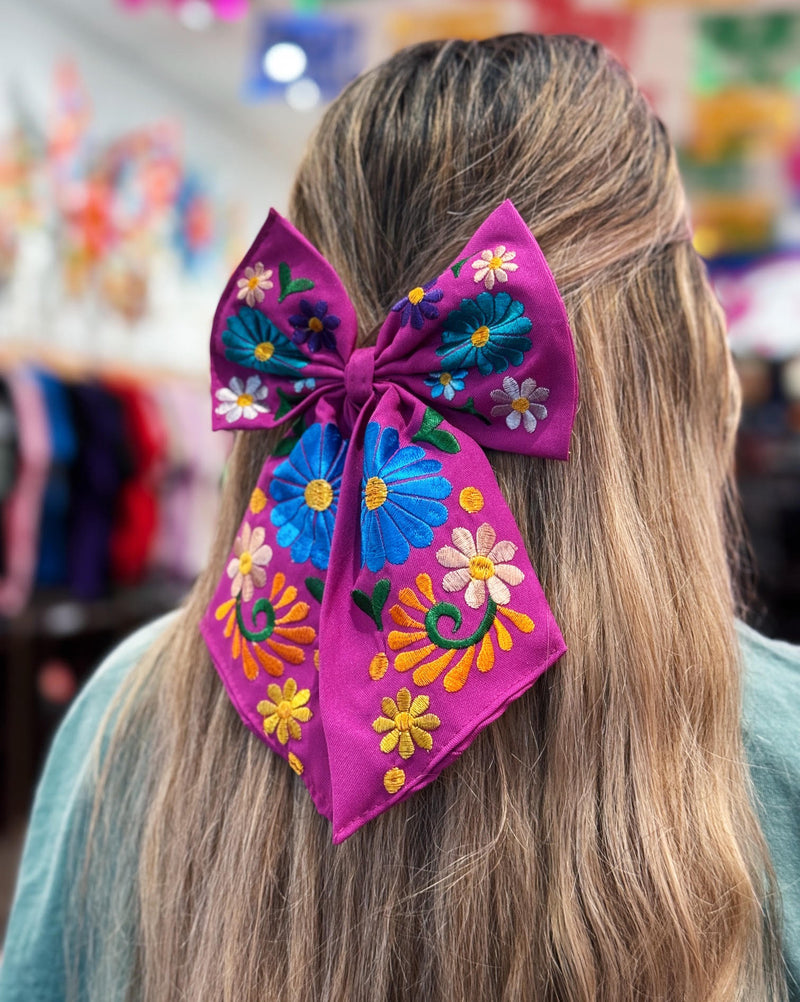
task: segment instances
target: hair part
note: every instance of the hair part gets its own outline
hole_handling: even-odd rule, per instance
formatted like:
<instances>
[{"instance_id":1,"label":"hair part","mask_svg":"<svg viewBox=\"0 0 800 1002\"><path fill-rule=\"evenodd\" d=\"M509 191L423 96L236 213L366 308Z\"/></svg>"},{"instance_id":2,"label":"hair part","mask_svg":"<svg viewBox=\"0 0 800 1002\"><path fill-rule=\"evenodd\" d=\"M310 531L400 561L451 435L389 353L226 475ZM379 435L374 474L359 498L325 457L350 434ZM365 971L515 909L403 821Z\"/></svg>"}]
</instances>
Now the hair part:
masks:
<instances>
[{"instance_id":1,"label":"hair part","mask_svg":"<svg viewBox=\"0 0 800 1002\"><path fill-rule=\"evenodd\" d=\"M739 399L720 312L687 234L685 200L667 133L625 71L602 47L576 38L512 35L479 42L446 41L413 46L353 82L328 109L300 167L291 200L291 219L336 268L356 307L364 344L405 291L448 265L486 216L509 196L537 237L563 295L575 337L581 395L568 465L500 453L489 456L570 650L430 786L377 818L336 848L299 779L243 727L213 668L197 626L213 593L273 436L255 431L237 435L211 559L177 621L131 677L114 713L110 748L88 795L93 830L76 900L87 945L82 967L97 999L111 999L124 961L130 999L341 1000L515 1000L533 997L546 1002L767 1000L782 997L774 877L752 805L740 731L740 664L734 631L735 595L729 560L736 543L731 467Z\"/></svg>"}]
</instances>

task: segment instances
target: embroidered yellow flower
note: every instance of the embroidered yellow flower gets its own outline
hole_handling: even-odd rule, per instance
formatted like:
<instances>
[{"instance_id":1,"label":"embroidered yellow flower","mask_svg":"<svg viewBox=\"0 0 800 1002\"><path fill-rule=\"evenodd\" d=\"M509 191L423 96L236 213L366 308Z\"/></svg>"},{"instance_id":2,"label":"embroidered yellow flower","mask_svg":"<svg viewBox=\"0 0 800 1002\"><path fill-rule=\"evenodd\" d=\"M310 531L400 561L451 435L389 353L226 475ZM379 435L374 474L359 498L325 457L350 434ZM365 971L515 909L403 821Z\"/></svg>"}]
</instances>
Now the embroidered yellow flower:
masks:
<instances>
[{"instance_id":1,"label":"embroidered yellow flower","mask_svg":"<svg viewBox=\"0 0 800 1002\"><path fill-rule=\"evenodd\" d=\"M253 529L247 521L242 528L241 535L236 538L233 549L234 555L227 565L228 576L232 579L231 590L231 597L235 598L241 593L243 601L248 602L253 598L254 587L262 588L266 582L266 573L265 568L271 561L273 552L270 546L264 543L265 531L261 525Z\"/></svg>"},{"instance_id":2,"label":"embroidered yellow flower","mask_svg":"<svg viewBox=\"0 0 800 1002\"><path fill-rule=\"evenodd\" d=\"M484 672L491 670L495 662L495 641L501 652L511 651L513 644L512 637L503 621L508 621L522 633L531 633L535 627L531 617L503 606L497 606L495 615L484 632L479 629L474 635L474 642L462 641L463 647L443 647L431 637L426 622L427 615L438 603L430 576L421 572L415 579L418 592L409 587L402 588L398 594L399 602L390 609L391 618L401 629L391 631L387 638L387 645L395 654L394 669L401 672L413 669L413 683L421 687L431 684L449 667L442 684L447 692L456 692L464 687L474 661L479 671Z\"/></svg>"},{"instance_id":3,"label":"embroidered yellow flower","mask_svg":"<svg viewBox=\"0 0 800 1002\"><path fill-rule=\"evenodd\" d=\"M274 683L268 686L269 699L259 702L256 709L263 717L263 729L268 736L275 733L279 742L284 745L291 739L299 740L303 737L299 722L306 722L312 718L312 711L305 705L311 696L308 689L298 690L296 680L288 678L283 688Z\"/></svg>"},{"instance_id":4,"label":"embroidered yellow flower","mask_svg":"<svg viewBox=\"0 0 800 1002\"><path fill-rule=\"evenodd\" d=\"M274 287L271 278L273 273L271 269L265 271L263 264L259 262L253 267L245 267L244 276L237 281L238 288L237 297L240 300L244 299L248 307L253 307L265 299L265 291Z\"/></svg>"},{"instance_id":5,"label":"embroidered yellow flower","mask_svg":"<svg viewBox=\"0 0 800 1002\"><path fill-rule=\"evenodd\" d=\"M231 639L231 654L234 660L241 658L246 677L251 680L256 678L260 667L274 677L280 677L284 670L284 662L295 665L303 663L305 659L305 652L302 648L314 643L316 636L316 630L308 625L300 625L309 615L309 605L302 601L296 602L297 588L291 585L287 587L285 575L279 571L274 577L268 603L275 620L269 635L262 640L253 641L243 634L237 616L237 598L233 598L221 604L215 611L215 617L219 621L227 618L224 630L224 636ZM289 609L278 618L279 611L288 605ZM270 621L270 612L264 609L263 615ZM265 643L272 651L264 649ZM259 632L258 627L254 623L254 629Z\"/></svg>"},{"instance_id":6,"label":"embroidered yellow flower","mask_svg":"<svg viewBox=\"0 0 800 1002\"><path fill-rule=\"evenodd\" d=\"M518 270L518 265L513 262L517 253L513 251L507 251L505 245L500 245L493 250L489 249L482 251L479 259L472 262L472 267L475 271L474 278L475 283L483 282L486 289L491 290L497 281L504 283L508 281L508 273Z\"/></svg>"},{"instance_id":7,"label":"embroidered yellow flower","mask_svg":"<svg viewBox=\"0 0 800 1002\"><path fill-rule=\"evenodd\" d=\"M455 568L445 575L442 584L445 591L454 592L466 589L464 599L469 608L478 609L485 604L487 589L490 598L499 605L506 605L512 598L507 584L518 585L524 580L524 572L514 565L507 562L514 556L518 546L507 539L496 543L496 532L489 523L483 523L478 529L474 540L470 531L462 527L453 528L452 534L453 546L445 546L438 550L436 556L442 567Z\"/></svg>"},{"instance_id":8,"label":"embroidered yellow flower","mask_svg":"<svg viewBox=\"0 0 800 1002\"><path fill-rule=\"evenodd\" d=\"M399 746L399 753L404 760L410 758L414 753L415 745L429 752L433 746L433 738L429 732L439 727L442 721L434 714L427 712L430 702L428 695L419 695L412 700L411 694L407 688L401 688L397 695L397 701L388 696L384 698L381 705L383 716L379 716L372 725L376 733L384 734L379 746L382 752L389 753Z\"/></svg>"}]
</instances>

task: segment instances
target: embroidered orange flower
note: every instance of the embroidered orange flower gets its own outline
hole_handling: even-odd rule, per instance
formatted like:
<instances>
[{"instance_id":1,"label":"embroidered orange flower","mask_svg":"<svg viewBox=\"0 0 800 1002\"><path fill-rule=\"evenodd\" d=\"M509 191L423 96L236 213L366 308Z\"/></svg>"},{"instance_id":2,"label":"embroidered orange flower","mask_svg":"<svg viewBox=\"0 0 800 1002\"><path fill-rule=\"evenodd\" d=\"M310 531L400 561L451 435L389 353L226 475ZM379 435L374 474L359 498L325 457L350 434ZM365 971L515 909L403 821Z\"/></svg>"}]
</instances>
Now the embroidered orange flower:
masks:
<instances>
[{"instance_id":1,"label":"embroidered orange flower","mask_svg":"<svg viewBox=\"0 0 800 1002\"><path fill-rule=\"evenodd\" d=\"M418 591L406 586L399 591L399 602L390 609L391 618L401 629L390 631L387 640L388 647L395 652L395 670L402 672L414 669L413 680L420 687L431 684L449 667L442 684L447 692L456 692L463 688L474 662L481 673L491 670L496 660L495 643L502 653L512 650L513 641L504 621L509 622L522 633L531 633L535 625L530 617L504 606L487 607L481 624L470 634L463 638L453 635L444 636L438 632L438 617L432 625L427 618L431 611L451 621L453 606L436 600L430 575L421 572L415 579Z\"/></svg>"},{"instance_id":2,"label":"embroidered orange flower","mask_svg":"<svg viewBox=\"0 0 800 1002\"><path fill-rule=\"evenodd\" d=\"M418 695L413 700L408 688L400 688L396 701L390 697L383 698L381 706L384 715L377 718L372 725L375 732L385 734L380 743L381 752L389 753L399 746L400 756L404 759L410 758L414 753L415 745L427 751L432 750L433 738L429 732L439 727L441 722L438 716L427 712L430 702L428 695Z\"/></svg>"},{"instance_id":3,"label":"embroidered orange flower","mask_svg":"<svg viewBox=\"0 0 800 1002\"><path fill-rule=\"evenodd\" d=\"M284 745L291 739L298 740L303 736L299 722L307 722L313 715L311 710L305 705L310 697L310 690L304 689L298 691L296 680L288 678L283 688L274 683L268 686L269 699L259 702L256 709L263 717L263 729L268 736L275 733L279 742Z\"/></svg>"},{"instance_id":4,"label":"embroidered orange flower","mask_svg":"<svg viewBox=\"0 0 800 1002\"><path fill-rule=\"evenodd\" d=\"M280 571L274 576L269 599L259 599L252 608L252 614L259 619L252 630L243 623L240 595L223 603L214 611L217 621L225 620L224 636L231 639L231 654L234 660L241 658L246 678L256 679L260 667L273 677L280 677L284 670L284 662L294 665L302 664L307 653L302 649L316 641L316 630L309 625L302 625L309 613L309 605L303 601L297 601L297 588L291 585L287 586L285 575ZM280 614L288 606L288 610Z\"/></svg>"}]
</instances>

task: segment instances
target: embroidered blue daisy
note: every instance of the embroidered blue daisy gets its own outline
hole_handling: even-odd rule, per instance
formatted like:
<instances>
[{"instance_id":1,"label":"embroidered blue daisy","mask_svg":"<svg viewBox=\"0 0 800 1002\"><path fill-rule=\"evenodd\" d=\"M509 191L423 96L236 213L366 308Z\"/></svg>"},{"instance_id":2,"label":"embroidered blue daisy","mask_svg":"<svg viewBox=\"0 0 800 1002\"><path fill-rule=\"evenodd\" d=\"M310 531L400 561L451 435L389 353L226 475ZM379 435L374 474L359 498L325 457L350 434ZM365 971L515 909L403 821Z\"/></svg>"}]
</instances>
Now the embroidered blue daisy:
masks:
<instances>
[{"instance_id":1,"label":"embroidered blue daisy","mask_svg":"<svg viewBox=\"0 0 800 1002\"><path fill-rule=\"evenodd\" d=\"M449 401L453 400L456 391L464 390L464 380L467 375L467 369L458 369L451 372L444 371L431 373L425 381L425 385L432 388L431 395L434 399L443 395L445 399Z\"/></svg>"},{"instance_id":2,"label":"embroidered blue daisy","mask_svg":"<svg viewBox=\"0 0 800 1002\"><path fill-rule=\"evenodd\" d=\"M438 309L434 304L440 301L443 296L443 290L434 287L435 279L422 286L415 287L402 299L391 308L393 312L401 312L401 327L410 324L415 329L421 329L425 319L436 319L439 315Z\"/></svg>"},{"instance_id":3,"label":"embroidered blue daisy","mask_svg":"<svg viewBox=\"0 0 800 1002\"><path fill-rule=\"evenodd\" d=\"M299 313L291 316L288 321L295 329L292 338L295 344L307 344L311 352L317 352L321 347L331 351L336 351L336 338L332 332L337 329L340 324L340 318L328 312L328 303L321 300L313 304L304 298L299 301Z\"/></svg>"},{"instance_id":4,"label":"embroidered blue daisy","mask_svg":"<svg viewBox=\"0 0 800 1002\"><path fill-rule=\"evenodd\" d=\"M449 312L442 333L442 344L436 351L448 369L477 367L483 375L506 371L510 365L521 365L524 353L531 348L531 340L525 335L531 331L531 320L524 315L524 305L505 292L494 294L484 291L474 299L462 299L459 309Z\"/></svg>"},{"instance_id":5,"label":"embroidered blue daisy","mask_svg":"<svg viewBox=\"0 0 800 1002\"><path fill-rule=\"evenodd\" d=\"M310 559L313 566L321 570L327 570L342 475L348 443L333 424L322 425L317 423L307 429L293 448L288 458L275 469L269 488L270 494L277 503L271 513L271 522L278 528L276 539L279 545L291 548L291 560L300 563Z\"/></svg>"},{"instance_id":6,"label":"embroidered blue daisy","mask_svg":"<svg viewBox=\"0 0 800 1002\"><path fill-rule=\"evenodd\" d=\"M314 377L296 380L293 384L293 389L295 393L301 393L307 390L313 390L316 385L316 381Z\"/></svg>"},{"instance_id":7,"label":"embroidered blue daisy","mask_svg":"<svg viewBox=\"0 0 800 1002\"><path fill-rule=\"evenodd\" d=\"M362 565L366 564L370 571L378 572L387 561L391 564L402 564L408 559L411 547L422 548L429 546L433 540L433 527L441 525L447 520L448 508L439 502L450 495L453 487L446 478L438 475L442 468L440 461L427 458L424 450L417 446L400 447L398 431L393 428L383 428L376 422L369 422L365 434L361 513Z\"/></svg>"},{"instance_id":8,"label":"embroidered blue daisy","mask_svg":"<svg viewBox=\"0 0 800 1002\"><path fill-rule=\"evenodd\" d=\"M228 360L249 368L283 376L298 375L298 371L308 364L308 360L292 343L260 310L245 306L227 320L227 327L221 337L226 348L225 356Z\"/></svg>"}]
</instances>

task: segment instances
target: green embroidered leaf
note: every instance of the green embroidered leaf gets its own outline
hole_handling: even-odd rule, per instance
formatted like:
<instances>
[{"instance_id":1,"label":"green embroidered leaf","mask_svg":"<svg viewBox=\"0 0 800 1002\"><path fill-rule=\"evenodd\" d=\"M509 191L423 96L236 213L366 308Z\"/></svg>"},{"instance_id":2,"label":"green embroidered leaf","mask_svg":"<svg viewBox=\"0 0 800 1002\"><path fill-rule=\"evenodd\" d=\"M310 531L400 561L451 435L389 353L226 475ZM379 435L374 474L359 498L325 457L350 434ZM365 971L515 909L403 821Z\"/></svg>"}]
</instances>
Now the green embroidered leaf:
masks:
<instances>
[{"instance_id":1,"label":"green embroidered leaf","mask_svg":"<svg viewBox=\"0 0 800 1002\"><path fill-rule=\"evenodd\" d=\"M464 258L451 266L451 270L455 277L458 278L461 270L466 262L467 262L468 258Z\"/></svg>"},{"instance_id":2,"label":"green embroidered leaf","mask_svg":"<svg viewBox=\"0 0 800 1002\"><path fill-rule=\"evenodd\" d=\"M354 589L351 594L356 605L374 621L378 630L383 631L382 612L389 595L390 587L390 580L386 578L378 581L375 586L371 597L359 589Z\"/></svg>"},{"instance_id":3,"label":"green embroidered leaf","mask_svg":"<svg viewBox=\"0 0 800 1002\"><path fill-rule=\"evenodd\" d=\"M324 583L322 579L312 576L308 576L305 580L306 587L311 595L315 599L321 604L323 599Z\"/></svg>"},{"instance_id":4,"label":"green embroidered leaf","mask_svg":"<svg viewBox=\"0 0 800 1002\"><path fill-rule=\"evenodd\" d=\"M289 455L305 430L304 425L304 418L301 413L293 423L288 435L280 440L272 452L272 457L281 457Z\"/></svg>"},{"instance_id":5,"label":"green embroidered leaf","mask_svg":"<svg viewBox=\"0 0 800 1002\"><path fill-rule=\"evenodd\" d=\"M492 425L490 419L478 411L475 406L473 398L471 395L464 405L455 409L455 410L471 414L476 417L488 426Z\"/></svg>"},{"instance_id":6,"label":"green embroidered leaf","mask_svg":"<svg viewBox=\"0 0 800 1002\"><path fill-rule=\"evenodd\" d=\"M286 261L279 264L279 277L281 292L278 301L281 302L290 294L306 291L314 288L314 283L311 279L301 278L292 280L290 267Z\"/></svg>"},{"instance_id":7,"label":"green embroidered leaf","mask_svg":"<svg viewBox=\"0 0 800 1002\"><path fill-rule=\"evenodd\" d=\"M422 441L428 442L444 452L452 454L460 452L461 448L455 436L449 432L441 430L437 427L443 421L443 417L431 407L427 407L419 430L412 438L413 442Z\"/></svg>"},{"instance_id":8,"label":"green embroidered leaf","mask_svg":"<svg viewBox=\"0 0 800 1002\"><path fill-rule=\"evenodd\" d=\"M275 419L278 420L286 414L302 399L302 395L292 395L288 394L278 386L276 391L281 402L279 407L275 414Z\"/></svg>"}]
</instances>

